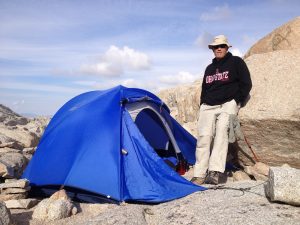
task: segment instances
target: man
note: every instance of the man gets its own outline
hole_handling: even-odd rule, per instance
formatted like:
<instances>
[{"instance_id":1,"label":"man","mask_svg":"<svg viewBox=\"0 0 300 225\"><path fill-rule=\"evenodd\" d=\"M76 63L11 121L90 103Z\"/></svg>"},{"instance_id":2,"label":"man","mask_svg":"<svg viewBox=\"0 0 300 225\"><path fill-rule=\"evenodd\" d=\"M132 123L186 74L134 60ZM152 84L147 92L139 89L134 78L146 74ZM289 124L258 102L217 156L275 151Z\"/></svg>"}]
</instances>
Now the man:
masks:
<instances>
[{"instance_id":1,"label":"man","mask_svg":"<svg viewBox=\"0 0 300 225\"><path fill-rule=\"evenodd\" d=\"M249 95L252 85L249 71L245 63L240 57L234 56L227 50L231 47L223 34L215 37L212 43L207 46L213 50L215 57L205 70L205 74L203 78L198 125L198 137L196 151L196 162L194 168L194 176L191 181L199 186L204 183L215 184L219 184L219 175L225 171L225 167L228 148L228 141L229 119L230 115L237 115L239 110L244 104Z\"/></svg>"}]
</instances>

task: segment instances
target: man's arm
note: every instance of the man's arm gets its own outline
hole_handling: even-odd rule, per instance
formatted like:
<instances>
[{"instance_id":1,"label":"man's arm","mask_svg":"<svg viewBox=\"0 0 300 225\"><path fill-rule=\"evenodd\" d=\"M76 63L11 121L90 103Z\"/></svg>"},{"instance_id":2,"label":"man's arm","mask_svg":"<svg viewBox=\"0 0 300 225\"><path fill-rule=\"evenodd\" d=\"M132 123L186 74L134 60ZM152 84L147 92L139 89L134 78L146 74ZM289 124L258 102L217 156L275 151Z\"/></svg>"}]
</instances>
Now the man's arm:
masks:
<instances>
[{"instance_id":1,"label":"man's arm","mask_svg":"<svg viewBox=\"0 0 300 225\"><path fill-rule=\"evenodd\" d=\"M237 58L237 69L239 81L239 90L238 94L235 98L236 102L242 106L244 106L244 104L248 97L251 89L252 87L252 83L249 70L246 64L241 58Z\"/></svg>"},{"instance_id":2,"label":"man's arm","mask_svg":"<svg viewBox=\"0 0 300 225\"><path fill-rule=\"evenodd\" d=\"M200 101L200 105L204 103L204 102L206 91L205 79L205 75L203 76L202 85L201 92Z\"/></svg>"}]
</instances>

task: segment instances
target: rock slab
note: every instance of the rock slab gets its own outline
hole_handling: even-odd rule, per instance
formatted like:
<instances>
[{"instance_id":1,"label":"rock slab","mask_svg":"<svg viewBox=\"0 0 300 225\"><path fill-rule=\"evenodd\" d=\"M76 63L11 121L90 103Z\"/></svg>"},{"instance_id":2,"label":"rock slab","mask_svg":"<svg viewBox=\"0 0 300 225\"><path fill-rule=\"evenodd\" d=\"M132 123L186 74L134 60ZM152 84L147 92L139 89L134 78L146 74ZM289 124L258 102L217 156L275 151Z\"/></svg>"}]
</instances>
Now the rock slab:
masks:
<instances>
[{"instance_id":1,"label":"rock slab","mask_svg":"<svg viewBox=\"0 0 300 225\"><path fill-rule=\"evenodd\" d=\"M0 225L8 225L12 224L11 216L10 212L7 208L4 203L0 202Z\"/></svg>"},{"instance_id":2,"label":"rock slab","mask_svg":"<svg viewBox=\"0 0 300 225\"><path fill-rule=\"evenodd\" d=\"M259 54L276 51L283 50L289 50L298 49L300 46L300 18L299 16L277 28L267 35L261 39L255 44L251 47L245 55L245 58L255 54Z\"/></svg>"},{"instance_id":3,"label":"rock slab","mask_svg":"<svg viewBox=\"0 0 300 225\"><path fill-rule=\"evenodd\" d=\"M5 204L7 208L12 209L27 209L31 208L37 204L38 202L38 200L36 199L22 199L18 200L11 200L5 201Z\"/></svg>"},{"instance_id":4,"label":"rock slab","mask_svg":"<svg viewBox=\"0 0 300 225\"><path fill-rule=\"evenodd\" d=\"M43 220L52 221L61 219L66 218L77 213L77 209L76 207L71 201L68 197L65 191L66 190L60 190L52 195L49 199L45 199L40 202L35 209L33 213L32 218L40 220Z\"/></svg>"},{"instance_id":5,"label":"rock slab","mask_svg":"<svg viewBox=\"0 0 300 225\"><path fill-rule=\"evenodd\" d=\"M5 147L6 148L0 148L0 176L6 178L19 178L21 175L28 162L28 161L19 150L13 149Z\"/></svg>"},{"instance_id":6,"label":"rock slab","mask_svg":"<svg viewBox=\"0 0 300 225\"><path fill-rule=\"evenodd\" d=\"M300 204L300 170L298 169L291 168L275 167L270 167L269 173L269 177L268 182L264 185L266 196L272 201L277 201L286 203L291 205L295 205L299 206Z\"/></svg>"},{"instance_id":7,"label":"rock slab","mask_svg":"<svg viewBox=\"0 0 300 225\"><path fill-rule=\"evenodd\" d=\"M26 198L29 190L30 190L29 181L25 179L19 179L21 180L13 179L6 179L5 182L0 184L0 201L6 201L15 199L22 199Z\"/></svg>"},{"instance_id":8,"label":"rock slab","mask_svg":"<svg viewBox=\"0 0 300 225\"><path fill-rule=\"evenodd\" d=\"M16 179L12 179L10 180L8 179L4 182L6 183L1 183L0 185L0 189L11 188L25 188L29 185L29 181L25 179L15 180Z\"/></svg>"},{"instance_id":9,"label":"rock slab","mask_svg":"<svg viewBox=\"0 0 300 225\"><path fill-rule=\"evenodd\" d=\"M8 165L7 164L7 163L0 161L0 177L9 178L15 177L14 176L14 169Z\"/></svg>"},{"instance_id":10,"label":"rock slab","mask_svg":"<svg viewBox=\"0 0 300 225\"><path fill-rule=\"evenodd\" d=\"M248 174L242 171L237 171L233 173L233 180L236 181L251 180L251 179Z\"/></svg>"}]
</instances>

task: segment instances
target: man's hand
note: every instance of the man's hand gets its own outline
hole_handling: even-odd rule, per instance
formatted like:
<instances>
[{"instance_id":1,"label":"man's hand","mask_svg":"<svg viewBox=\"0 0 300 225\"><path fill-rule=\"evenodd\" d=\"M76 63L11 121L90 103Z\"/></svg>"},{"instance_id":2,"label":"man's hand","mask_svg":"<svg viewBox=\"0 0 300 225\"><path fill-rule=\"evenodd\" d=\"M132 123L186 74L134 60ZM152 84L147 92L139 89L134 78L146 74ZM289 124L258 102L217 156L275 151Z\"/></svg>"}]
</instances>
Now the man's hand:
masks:
<instances>
[{"instance_id":1,"label":"man's hand","mask_svg":"<svg viewBox=\"0 0 300 225\"><path fill-rule=\"evenodd\" d=\"M237 116L239 112L241 107L241 103L238 103L237 106Z\"/></svg>"}]
</instances>

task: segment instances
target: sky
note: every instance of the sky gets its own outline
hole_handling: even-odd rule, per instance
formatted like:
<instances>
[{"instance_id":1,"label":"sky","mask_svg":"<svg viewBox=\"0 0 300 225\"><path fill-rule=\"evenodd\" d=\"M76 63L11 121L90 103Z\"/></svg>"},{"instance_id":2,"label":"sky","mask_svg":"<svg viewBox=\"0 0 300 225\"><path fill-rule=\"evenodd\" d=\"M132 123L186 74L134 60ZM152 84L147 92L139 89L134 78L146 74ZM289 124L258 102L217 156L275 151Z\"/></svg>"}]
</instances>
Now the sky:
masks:
<instances>
[{"instance_id":1,"label":"sky","mask_svg":"<svg viewBox=\"0 0 300 225\"><path fill-rule=\"evenodd\" d=\"M163 89L189 83L202 78L205 68L212 61L213 53L206 47L216 35L225 34L233 47L229 50L235 55L242 57L252 45L276 28L300 15L300 3L296 0L234 0L223 0L84 0L0 0L0 103L20 114L53 115L65 102L82 93L94 90L103 90L119 85L141 88L156 93Z\"/></svg>"}]
</instances>

